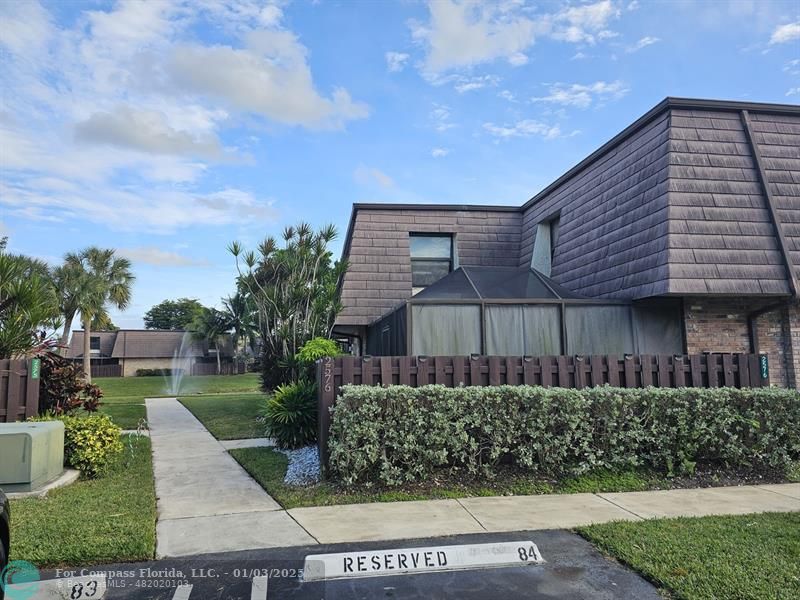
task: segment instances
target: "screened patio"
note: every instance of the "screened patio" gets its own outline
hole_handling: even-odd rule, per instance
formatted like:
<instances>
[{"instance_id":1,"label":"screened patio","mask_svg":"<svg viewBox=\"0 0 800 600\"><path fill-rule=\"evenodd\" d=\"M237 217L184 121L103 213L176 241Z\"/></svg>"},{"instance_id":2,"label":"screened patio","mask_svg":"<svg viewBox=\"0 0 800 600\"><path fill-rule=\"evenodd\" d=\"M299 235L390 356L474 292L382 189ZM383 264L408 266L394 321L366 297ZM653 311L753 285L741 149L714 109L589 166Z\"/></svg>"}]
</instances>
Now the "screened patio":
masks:
<instances>
[{"instance_id":1,"label":"screened patio","mask_svg":"<svg viewBox=\"0 0 800 600\"><path fill-rule=\"evenodd\" d=\"M423 290L370 325L367 334L367 354L380 356L399 355L454 356L472 354L514 356L617 354L679 354L684 351L681 301L663 299L635 302L585 298L572 293L532 268L460 267Z\"/></svg>"}]
</instances>

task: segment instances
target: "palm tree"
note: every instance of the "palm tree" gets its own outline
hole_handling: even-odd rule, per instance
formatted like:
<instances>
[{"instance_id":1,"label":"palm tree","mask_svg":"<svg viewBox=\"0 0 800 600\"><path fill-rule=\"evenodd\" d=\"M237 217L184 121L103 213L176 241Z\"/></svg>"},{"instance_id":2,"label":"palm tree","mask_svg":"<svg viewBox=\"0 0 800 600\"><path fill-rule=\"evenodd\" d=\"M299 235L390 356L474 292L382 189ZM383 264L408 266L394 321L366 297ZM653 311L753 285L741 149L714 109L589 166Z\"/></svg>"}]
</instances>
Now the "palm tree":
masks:
<instances>
[{"instance_id":1,"label":"palm tree","mask_svg":"<svg viewBox=\"0 0 800 600\"><path fill-rule=\"evenodd\" d=\"M224 312L226 318L233 332L232 341L234 352L238 352L240 339L253 350L254 337L257 329L255 319L255 311L251 302L248 296L240 291L235 294L223 300Z\"/></svg>"},{"instance_id":2,"label":"palm tree","mask_svg":"<svg viewBox=\"0 0 800 600\"><path fill-rule=\"evenodd\" d=\"M69 254L63 264L53 269L51 273L51 278L57 298L60 313L64 320L62 333L59 340L60 352L65 352L74 320L82 305L87 304L89 298L94 292L92 288L97 284L84 269L76 254Z\"/></svg>"},{"instance_id":3,"label":"palm tree","mask_svg":"<svg viewBox=\"0 0 800 600\"><path fill-rule=\"evenodd\" d=\"M39 328L48 328L57 325L58 313L56 306L56 300L45 263L22 255L9 254L5 252L5 241L0 239L0 358L23 357L35 349L43 339L40 335Z\"/></svg>"},{"instance_id":4,"label":"palm tree","mask_svg":"<svg viewBox=\"0 0 800 600\"><path fill-rule=\"evenodd\" d=\"M233 326L224 312L211 308L205 308L190 326L193 338L201 340L207 340L209 344L213 343L216 350L217 374L221 374L221 351L224 344L225 337Z\"/></svg>"},{"instance_id":5,"label":"palm tree","mask_svg":"<svg viewBox=\"0 0 800 600\"><path fill-rule=\"evenodd\" d=\"M116 257L114 249L102 249L95 247L89 247L77 253L66 254L65 263L80 272L80 280L83 285L77 300L83 326L83 368L87 380L91 382L91 354L90 339L93 320L102 321L109 318L105 305L110 304L123 311L130 302L133 282L135 278L131 272L131 263L127 258Z\"/></svg>"}]
</instances>

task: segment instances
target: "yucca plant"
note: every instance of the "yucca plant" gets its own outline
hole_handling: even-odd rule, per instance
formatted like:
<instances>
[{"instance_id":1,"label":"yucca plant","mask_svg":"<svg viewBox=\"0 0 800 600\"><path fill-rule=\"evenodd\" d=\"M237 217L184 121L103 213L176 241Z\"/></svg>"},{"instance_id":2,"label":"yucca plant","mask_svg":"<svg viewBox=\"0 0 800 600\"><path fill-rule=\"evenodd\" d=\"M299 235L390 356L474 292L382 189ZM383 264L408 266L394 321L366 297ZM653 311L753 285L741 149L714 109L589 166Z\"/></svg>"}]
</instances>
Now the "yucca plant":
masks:
<instances>
[{"instance_id":1,"label":"yucca plant","mask_svg":"<svg viewBox=\"0 0 800 600\"><path fill-rule=\"evenodd\" d=\"M306 446L316 441L317 424L316 386L313 382L302 380L279 386L271 396L267 399L263 409L263 415L266 426L266 435L274 439L279 448L294 449Z\"/></svg>"}]
</instances>

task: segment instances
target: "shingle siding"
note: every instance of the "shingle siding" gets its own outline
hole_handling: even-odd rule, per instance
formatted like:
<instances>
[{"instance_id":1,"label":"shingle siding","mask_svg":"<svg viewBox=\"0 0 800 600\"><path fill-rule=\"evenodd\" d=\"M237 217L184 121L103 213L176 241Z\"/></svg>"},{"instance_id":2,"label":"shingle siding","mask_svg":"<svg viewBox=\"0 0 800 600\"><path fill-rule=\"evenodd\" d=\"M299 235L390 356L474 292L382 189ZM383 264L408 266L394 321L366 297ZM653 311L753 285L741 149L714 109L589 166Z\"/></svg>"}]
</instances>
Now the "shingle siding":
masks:
<instances>
[{"instance_id":1,"label":"shingle siding","mask_svg":"<svg viewBox=\"0 0 800 600\"><path fill-rule=\"evenodd\" d=\"M707 111L672 109L669 148L669 271L681 277L669 279L669 293L748 294L785 294L789 292L783 260L751 150L739 112ZM766 122L760 121L765 115L756 114L752 117L759 125L754 128L757 141L765 134L757 132Z\"/></svg>"},{"instance_id":2,"label":"shingle siding","mask_svg":"<svg viewBox=\"0 0 800 600\"><path fill-rule=\"evenodd\" d=\"M351 266L341 285L345 308L337 322L341 325L366 325L412 294L408 232L456 233L458 260L463 265L530 266L537 225L559 213L559 230L550 277L571 291L591 297L635 299L661 295L786 296L790 291L784 259L740 110L749 110L753 141L759 149L766 178L794 264L800 267L800 115L791 107L695 101L670 101L653 111L516 211L502 208L418 207L382 209L373 205L355 211L348 253Z\"/></svg>"},{"instance_id":3,"label":"shingle siding","mask_svg":"<svg viewBox=\"0 0 800 600\"><path fill-rule=\"evenodd\" d=\"M754 140L759 148L768 183L789 247L790 255L800 278L800 116L764 114L754 113L751 118Z\"/></svg>"},{"instance_id":4,"label":"shingle siding","mask_svg":"<svg viewBox=\"0 0 800 600\"><path fill-rule=\"evenodd\" d=\"M660 294L667 290L666 254L669 126L668 114L664 114L539 200L524 212L522 224L522 246L520 252L520 266L530 264L537 224L560 210L559 231L551 275L554 280L572 291L589 296L620 298Z\"/></svg>"},{"instance_id":5,"label":"shingle siding","mask_svg":"<svg viewBox=\"0 0 800 600\"><path fill-rule=\"evenodd\" d=\"M413 232L447 233L455 235L458 263L465 266L517 266L519 259L521 213L508 211L446 210L408 210L361 208L356 211L351 235L348 259L350 266L342 282L341 296L344 307L337 320L337 325L366 325L412 295L409 234Z\"/></svg>"}]
</instances>

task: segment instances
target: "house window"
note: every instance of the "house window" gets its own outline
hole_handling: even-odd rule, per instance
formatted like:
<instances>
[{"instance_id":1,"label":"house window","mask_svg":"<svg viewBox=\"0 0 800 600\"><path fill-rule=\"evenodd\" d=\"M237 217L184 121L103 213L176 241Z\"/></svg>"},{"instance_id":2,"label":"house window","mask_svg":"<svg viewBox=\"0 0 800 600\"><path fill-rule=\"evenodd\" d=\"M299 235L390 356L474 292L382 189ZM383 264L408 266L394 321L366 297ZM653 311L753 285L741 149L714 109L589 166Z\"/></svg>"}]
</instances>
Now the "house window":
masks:
<instances>
[{"instance_id":1,"label":"house window","mask_svg":"<svg viewBox=\"0 0 800 600\"><path fill-rule=\"evenodd\" d=\"M560 217L557 215L539 223L537 227L531 263L532 268L546 276L551 275L553 261L559 233Z\"/></svg>"},{"instance_id":2,"label":"house window","mask_svg":"<svg viewBox=\"0 0 800 600\"><path fill-rule=\"evenodd\" d=\"M437 281L452 271L453 267L453 237L449 234L417 234L411 233L410 238L411 268L412 272L412 287L417 288L425 287Z\"/></svg>"},{"instance_id":3,"label":"house window","mask_svg":"<svg viewBox=\"0 0 800 600\"><path fill-rule=\"evenodd\" d=\"M100 337L98 336L91 336L90 339L90 350L93 352L99 352L100 350Z\"/></svg>"}]
</instances>

